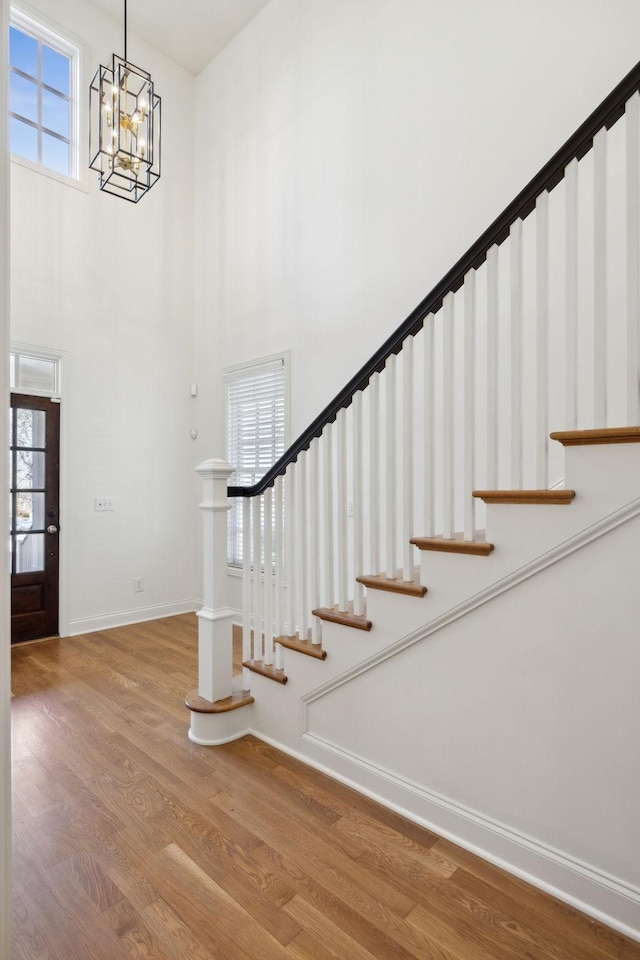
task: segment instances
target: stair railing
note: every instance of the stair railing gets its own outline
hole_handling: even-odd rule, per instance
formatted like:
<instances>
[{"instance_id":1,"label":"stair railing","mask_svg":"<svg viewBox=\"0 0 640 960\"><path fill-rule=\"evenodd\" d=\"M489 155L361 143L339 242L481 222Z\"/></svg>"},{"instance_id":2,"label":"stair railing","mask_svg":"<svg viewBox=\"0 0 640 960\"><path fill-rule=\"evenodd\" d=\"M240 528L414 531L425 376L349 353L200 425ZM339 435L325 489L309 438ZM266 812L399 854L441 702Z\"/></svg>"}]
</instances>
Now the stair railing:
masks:
<instances>
[{"instance_id":1,"label":"stair railing","mask_svg":"<svg viewBox=\"0 0 640 960\"><path fill-rule=\"evenodd\" d=\"M332 608L362 617L365 599L356 577L366 572L411 581L416 575L410 538L417 535L474 540L483 538L484 508L471 496L474 488L544 488L562 484L562 463L549 451L549 429L640 424L640 67L639 63L507 208L263 478L251 488L229 487L228 497L243 497L243 661L276 674L283 669L283 648L275 639L294 635L311 644L322 643L322 620L311 611ZM244 668L243 687L249 689L249 668Z\"/></svg>"}]
</instances>

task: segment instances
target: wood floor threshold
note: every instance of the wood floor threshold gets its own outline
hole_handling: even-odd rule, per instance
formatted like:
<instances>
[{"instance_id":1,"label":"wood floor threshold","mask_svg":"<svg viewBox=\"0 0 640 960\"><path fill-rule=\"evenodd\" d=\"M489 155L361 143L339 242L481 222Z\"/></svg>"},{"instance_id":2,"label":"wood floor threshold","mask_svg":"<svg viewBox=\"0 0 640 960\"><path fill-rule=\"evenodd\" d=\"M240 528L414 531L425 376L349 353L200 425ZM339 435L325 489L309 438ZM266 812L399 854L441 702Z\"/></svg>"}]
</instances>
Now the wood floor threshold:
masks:
<instances>
[{"instance_id":1,"label":"wood floor threshold","mask_svg":"<svg viewBox=\"0 0 640 960\"><path fill-rule=\"evenodd\" d=\"M261 661L249 660L243 662L242 666L253 672L268 678L283 685L287 683L288 679L283 670L277 669L272 665L265 664Z\"/></svg>"},{"instance_id":2,"label":"wood floor threshold","mask_svg":"<svg viewBox=\"0 0 640 960\"><path fill-rule=\"evenodd\" d=\"M323 650L320 644L314 644L307 640L302 640L297 636L281 636L275 638L275 642L286 648L314 658L322 660L326 659L327 651Z\"/></svg>"},{"instance_id":3,"label":"wood floor threshold","mask_svg":"<svg viewBox=\"0 0 640 960\"><path fill-rule=\"evenodd\" d=\"M629 426L627 427L592 429L552 432L549 437L565 446L573 446L640 442L640 426Z\"/></svg>"},{"instance_id":4,"label":"wood floor threshold","mask_svg":"<svg viewBox=\"0 0 640 960\"><path fill-rule=\"evenodd\" d=\"M563 489L558 490L483 490L473 491L473 496L482 500L486 503L505 504L534 504L567 505L575 498L575 491Z\"/></svg>"},{"instance_id":5,"label":"wood floor threshold","mask_svg":"<svg viewBox=\"0 0 640 960\"><path fill-rule=\"evenodd\" d=\"M190 710L197 713L215 714L229 712L250 704L254 702L254 697L247 691L241 691L234 693L230 696L214 702L209 701L199 695L197 688L185 696L185 706Z\"/></svg>"},{"instance_id":6,"label":"wood floor threshold","mask_svg":"<svg viewBox=\"0 0 640 960\"><path fill-rule=\"evenodd\" d=\"M322 620L366 631L370 631L372 627L372 621L361 615L357 615L350 611L340 611L336 605L335 607L324 607L312 609L312 614Z\"/></svg>"},{"instance_id":7,"label":"wood floor threshold","mask_svg":"<svg viewBox=\"0 0 640 960\"><path fill-rule=\"evenodd\" d=\"M448 539L441 537L417 537L410 540L410 542L421 550L429 551L455 553L487 557L494 549L494 545L490 543L482 541L471 541L460 539Z\"/></svg>"},{"instance_id":8,"label":"wood floor threshold","mask_svg":"<svg viewBox=\"0 0 640 960\"><path fill-rule=\"evenodd\" d=\"M424 597L427 592L427 588L415 581L403 581L400 575L398 578L388 578L383 574L376 575L367 575L356 577L356 581L371 589L376 589L419 598Z\"/></svg>"}]
</instances>

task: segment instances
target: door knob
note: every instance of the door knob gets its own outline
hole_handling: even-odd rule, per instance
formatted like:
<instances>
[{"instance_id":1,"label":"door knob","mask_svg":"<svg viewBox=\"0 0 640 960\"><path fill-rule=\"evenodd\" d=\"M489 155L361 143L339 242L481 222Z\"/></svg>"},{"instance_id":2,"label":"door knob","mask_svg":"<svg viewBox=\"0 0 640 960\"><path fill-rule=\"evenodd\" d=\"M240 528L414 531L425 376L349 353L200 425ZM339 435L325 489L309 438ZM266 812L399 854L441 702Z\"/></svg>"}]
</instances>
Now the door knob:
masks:
<instances>
[{"instance_id":1,"label":"door knob","mask_svg":"<svg viewBox=\"0 0 640 960\"><path fill-rule=\"evenodd\" d=\"M56 525L52 524L50 524L47 528L47 533L50 534L54 534L58 532L58 529Z\"/></svg>"}]
</instances>

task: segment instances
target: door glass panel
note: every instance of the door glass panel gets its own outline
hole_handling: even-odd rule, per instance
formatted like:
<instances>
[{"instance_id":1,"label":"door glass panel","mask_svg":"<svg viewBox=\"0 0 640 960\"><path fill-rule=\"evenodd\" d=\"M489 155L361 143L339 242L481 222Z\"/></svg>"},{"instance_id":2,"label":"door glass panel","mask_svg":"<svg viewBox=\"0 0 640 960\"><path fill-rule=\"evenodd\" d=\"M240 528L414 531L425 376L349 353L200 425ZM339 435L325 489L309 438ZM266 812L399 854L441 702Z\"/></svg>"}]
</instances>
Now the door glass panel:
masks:
<instances>
[{"instance_id":1,"label":"door glass panel","mask_svg":"<svg viewBox=\"0 0 640 960\"><path fill-rule=\"evenodd\" d=\"M45 493L33 493L19 492L16 496L16 529L20 531L44 529Z\"/></svg>"},{"instance_id":2,"label":"door glass panel","mask_svg":"<svg viewBox=\"0 0 640 960\"><path fill-rule=\"evenodd\" d=\"M45 411L17 408L17 436L16 438L18 447L44 447L46 438L46 416Z\"/></svg>"},{"instance_id":3,"label":"door glass panel","mask_svg":"<svg viewBox=\"0 0 640 960\"><path fill-rule=\"evenodd\" d=\"M16 469L16 481L18 489L42 489L45 485L45 460L46 454L42 452L19 450L16 453L17 460Z\"/></svg>"},{"instance_id":4,"label":"door glass panel","mask_svg":"<svg viewBox=\"0 0 640 960\"><path fill-rule=\"evenodd\" d=\"M16 538L16 560L15 573L25 573L44 570L44 534L19 534Z\"/></svg>"}]
</instances>

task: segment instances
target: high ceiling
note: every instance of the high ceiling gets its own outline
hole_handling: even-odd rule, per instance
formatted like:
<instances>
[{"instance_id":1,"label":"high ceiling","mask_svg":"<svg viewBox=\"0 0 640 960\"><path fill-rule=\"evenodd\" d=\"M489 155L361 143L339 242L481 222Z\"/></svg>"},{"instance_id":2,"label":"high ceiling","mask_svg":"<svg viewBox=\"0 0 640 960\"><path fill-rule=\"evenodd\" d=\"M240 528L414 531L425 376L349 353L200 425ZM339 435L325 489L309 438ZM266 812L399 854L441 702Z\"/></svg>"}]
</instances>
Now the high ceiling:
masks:
<instances>
[{"instance_id":1,"label":"high ceiling","mask_svg":"<svg viewBox=\"0 0 640 960\"><path fill-rule=\"evenodd\" d=\"M129 32L144 38L149 44L193 74L199 73L229 42L254 17L266 6L268 0L158 0L128 0L127 15ZM124 0L90 0L94 5L117 21L123 22Z\"/></svg>"}]
</instances>

